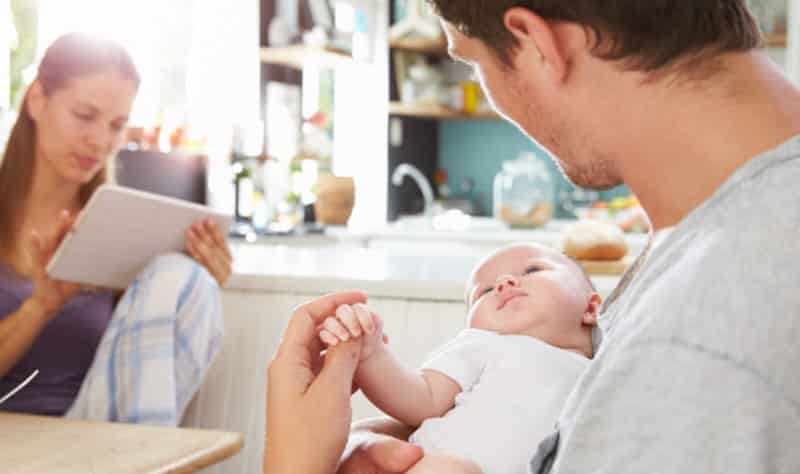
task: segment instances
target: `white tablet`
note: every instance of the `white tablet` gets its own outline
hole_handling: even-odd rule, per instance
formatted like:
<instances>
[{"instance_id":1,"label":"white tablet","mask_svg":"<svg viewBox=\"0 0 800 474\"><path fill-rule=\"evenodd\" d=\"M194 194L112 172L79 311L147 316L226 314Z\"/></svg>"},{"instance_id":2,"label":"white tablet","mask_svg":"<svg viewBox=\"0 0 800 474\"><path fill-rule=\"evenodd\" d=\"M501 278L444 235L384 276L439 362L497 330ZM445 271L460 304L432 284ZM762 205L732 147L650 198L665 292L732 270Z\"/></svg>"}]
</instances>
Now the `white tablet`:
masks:
<instances>
[{"instance_id":1,"label":"white tablet","mask_svg":"<svg viewBox=\"0 0 800 474\"><path fill-rule=\"evenodd\" d=\"M184 251L186 230L198 219L211 217L226 234L232 222L232 217L203 206L172 198L113 185L104 185L98 188L77 218L74 228L64 239L47 266L47 272L52 278L102 287L120 289L126 288L154 257L167 253Z\"/></svg>"}]
</instances>

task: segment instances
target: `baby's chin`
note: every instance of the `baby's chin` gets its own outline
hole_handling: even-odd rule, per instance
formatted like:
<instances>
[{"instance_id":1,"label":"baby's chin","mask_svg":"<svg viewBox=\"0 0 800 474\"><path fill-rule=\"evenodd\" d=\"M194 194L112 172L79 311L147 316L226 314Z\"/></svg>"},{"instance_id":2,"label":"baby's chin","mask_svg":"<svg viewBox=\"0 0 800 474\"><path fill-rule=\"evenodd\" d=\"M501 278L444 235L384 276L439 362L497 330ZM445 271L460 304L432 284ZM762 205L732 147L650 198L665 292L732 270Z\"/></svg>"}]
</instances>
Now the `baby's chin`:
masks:
<instances>
[{"instance_id":1,"label":"baby's chin","mask_svg":"<svg viewBox=\"0 0 800 474\"><path fill-rule=\"evenodd\" d=\"M476 318L469 321L468 326L471 329L475 329L493 332L500 333L500 328L490 322L477 318Z\"/></svg>"}]
</instances>

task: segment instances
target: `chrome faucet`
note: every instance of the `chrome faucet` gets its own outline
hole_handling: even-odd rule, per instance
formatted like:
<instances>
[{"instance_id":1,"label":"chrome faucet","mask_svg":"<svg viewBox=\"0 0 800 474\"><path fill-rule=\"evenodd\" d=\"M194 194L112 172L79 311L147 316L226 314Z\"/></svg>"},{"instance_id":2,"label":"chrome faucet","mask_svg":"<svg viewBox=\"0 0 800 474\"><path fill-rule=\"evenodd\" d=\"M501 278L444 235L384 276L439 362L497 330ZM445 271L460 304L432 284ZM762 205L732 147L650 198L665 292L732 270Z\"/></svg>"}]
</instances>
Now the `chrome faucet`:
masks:
<instances>
[{"instance_id":1,"label":"chrome faucet","mask_svg":"<svg viewBox=\"0 0 800 474\"><path fill-rule=\"evenodd\" d=\"M402 163L395 168L390 181L395 186L400 186L405 176L408 176L414 180L420 189L422 193L424 201L424 209L423 214L427 216L432 215L433 201L434 199L433 190L427 179L420 170L412 165L406 163Z\"/></svg>"}]
</instances>

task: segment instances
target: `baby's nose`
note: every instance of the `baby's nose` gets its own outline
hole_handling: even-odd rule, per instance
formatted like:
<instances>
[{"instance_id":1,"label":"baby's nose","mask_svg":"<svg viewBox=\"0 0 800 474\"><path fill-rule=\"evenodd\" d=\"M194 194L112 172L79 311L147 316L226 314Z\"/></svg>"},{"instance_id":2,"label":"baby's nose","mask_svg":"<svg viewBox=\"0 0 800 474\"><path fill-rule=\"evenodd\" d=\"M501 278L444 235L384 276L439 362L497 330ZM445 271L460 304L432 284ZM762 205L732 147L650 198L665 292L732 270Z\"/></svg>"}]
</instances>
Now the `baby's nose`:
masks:
<instances>
[{"instance_id":1,"label":"baby's nose","mask_svg":"<svg viewBox=\"0 0 800 474\"><path fill-rule=\"evenodd\" d=\"M516 278L511 275L501 275L498 279L497 287L497 291L500 292L509 287L517 286L517 282Z\"/></svg>"}]
</instances>

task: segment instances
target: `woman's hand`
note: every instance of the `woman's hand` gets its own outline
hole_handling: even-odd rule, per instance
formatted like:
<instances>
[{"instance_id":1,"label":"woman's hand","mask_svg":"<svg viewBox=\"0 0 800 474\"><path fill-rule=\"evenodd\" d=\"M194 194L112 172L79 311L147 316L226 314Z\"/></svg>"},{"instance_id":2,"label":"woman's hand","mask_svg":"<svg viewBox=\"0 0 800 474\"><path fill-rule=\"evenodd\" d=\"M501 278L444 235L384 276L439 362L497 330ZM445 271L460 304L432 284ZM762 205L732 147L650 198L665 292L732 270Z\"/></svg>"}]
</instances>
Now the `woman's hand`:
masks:
<instances>
[{"instance_id":1,"label":"woman's hand","mask_svg":"<svg viewBox=\"0 0 800 474\"><path fill-rule=\"evenodd\" d=\"M221 230L212 219L208 218L194 223L186 232L186 249L189 255L205 267L208 271L217 281L220 287L224 286L231 274L232 258L226 238Z\"/></svg>"},{"instance_id":2,"label":"woman's hand","mask_svg":"<svg viewBox=\"0 0 800 474\"><path fill-rule=\"evenodd\" d=\"M264 474L333 474L347 442L352 412L350 400L352 385L361 347L361 339L355 339L339 344L322 355L323 346L317 330L320 324L340 306L366 302L366 294L353 292L325 296L297 308L291 318L275 357L268 370L267 434L264 461Z\"/></svg>"},{"instance_id":3,"label":"woman's hand","mask_svg":"<svg viewBox=\"0 0 800 474\"><path fill-rule=\"evenodd\" d=\"M32 301L50 318L57 314L66 302L80 290L80 285L50 278L46 271L46 267L50 259L68 232L73 228L74 218L66 210L61 212L54 232L49 235L42 235L34 231L28 236L26 249L30 262L30 269L33 286Z\"/></svg>"}]
</instances>

